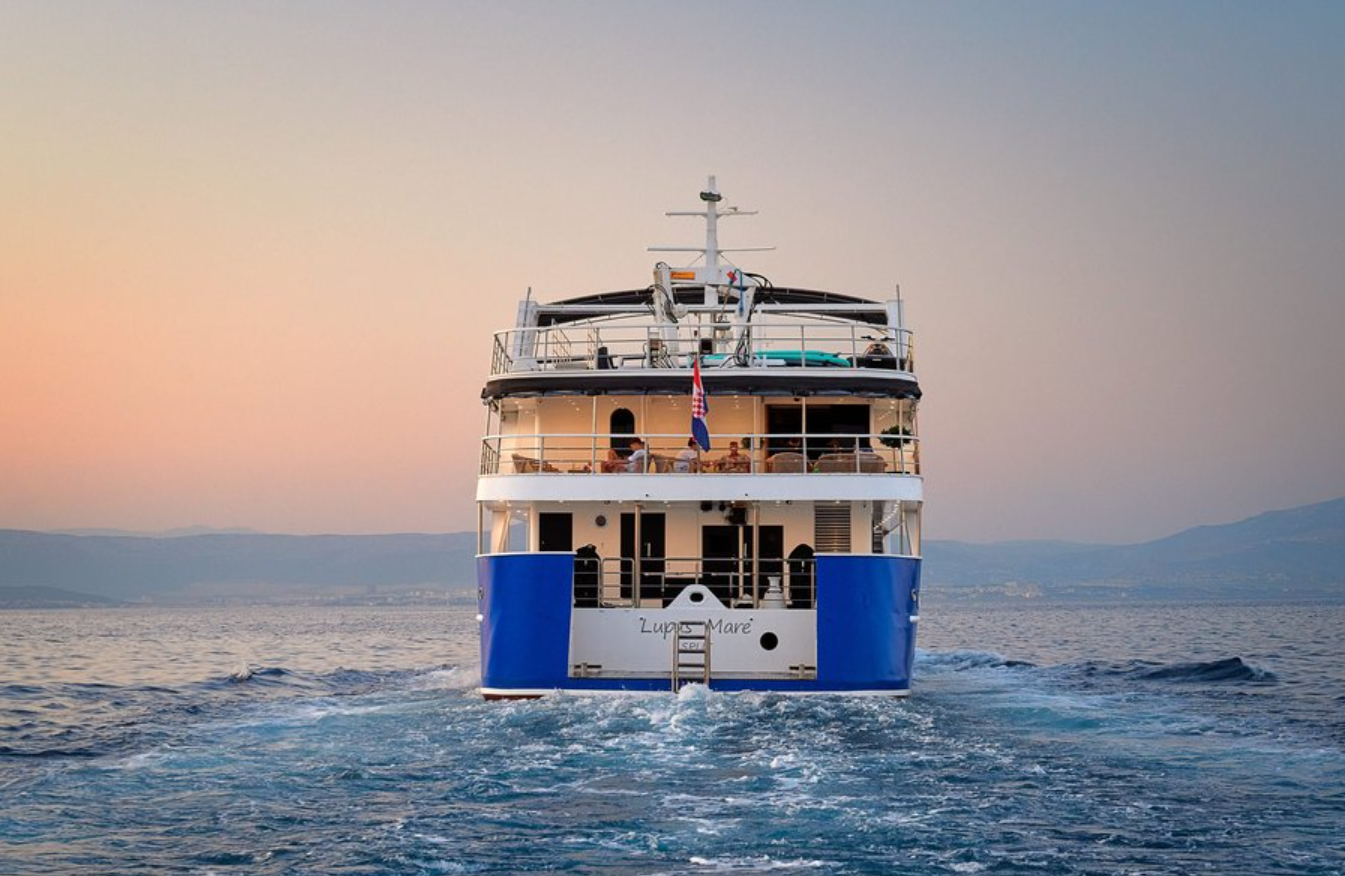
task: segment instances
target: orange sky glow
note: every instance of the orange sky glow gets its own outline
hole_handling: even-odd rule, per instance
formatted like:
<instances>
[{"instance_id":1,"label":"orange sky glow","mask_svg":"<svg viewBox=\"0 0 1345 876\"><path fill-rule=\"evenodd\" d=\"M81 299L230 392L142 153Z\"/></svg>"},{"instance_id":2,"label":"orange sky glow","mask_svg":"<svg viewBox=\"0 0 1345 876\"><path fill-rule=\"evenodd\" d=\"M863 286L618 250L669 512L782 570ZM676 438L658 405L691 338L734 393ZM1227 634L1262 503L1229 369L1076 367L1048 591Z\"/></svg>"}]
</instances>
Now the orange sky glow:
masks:
<instances>
[{"instance_id":1,"label":"orange sky glow","mask_svg":"<svg viewBox=\"0 0 1345 876\"><path fill-rule=\"evenodd\" d=\"M0 527L156 530L195 524L291 532L452 531L474 526L473 492L491 331L509 326L526 287L547 298L647 285L655 243L693 242L696 229L661 212L691 207L707 173L716 173L730 203L763 211L723 229L725 243L777 245L742 262L781 284L884 297L900 282L919 347L928 531L934 538L1126 541L1345 494L1345 102L1345 12L1339 4L1128 6L707 3L673 7L609 4L40 4L0 6L0 485Z\"/></svg>"}]
</instances>

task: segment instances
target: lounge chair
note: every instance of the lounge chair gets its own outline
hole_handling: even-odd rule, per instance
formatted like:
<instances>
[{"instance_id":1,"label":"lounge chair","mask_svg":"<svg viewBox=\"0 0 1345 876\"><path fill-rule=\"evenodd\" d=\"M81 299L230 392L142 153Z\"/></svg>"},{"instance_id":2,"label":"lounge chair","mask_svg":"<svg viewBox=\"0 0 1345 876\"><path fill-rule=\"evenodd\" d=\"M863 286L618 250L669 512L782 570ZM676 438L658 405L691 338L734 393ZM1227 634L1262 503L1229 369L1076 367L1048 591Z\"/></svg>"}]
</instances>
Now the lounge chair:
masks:
<instances>
[{"instance_id":1,"label":"lounge chair","mask_svg":"<svg viewBox=\"0 0 1345 876\"><path fill-rule=\"evenodd\" d=\"M841 453L827 453L820 457L815 466L815 471L821 473L852 473L858 470L856 457L854 453L839 452Z\"/></svg>"},{"instance_id":2,"label":"lounge chair","mask_svg":"<svg viewBox=\"0 0 1345 876\"><path fill-rule=\"evenodd\" d=\"M876 453L869 451L865 451L858 454L859 471L865 473L885 473L888 467L885 459Z\"/></svg>"},{"instance_id":3,"label":"lounge chair","mask_svg":"<svg viewBox=\"0 0 1345 876\"><path fill-rule=\"evenodd\" d=\"M802 453L785 451L775 454L767 460L767 470L771 473L804 473L806 469L806 460Z\"/></svg>"}]
</instances>

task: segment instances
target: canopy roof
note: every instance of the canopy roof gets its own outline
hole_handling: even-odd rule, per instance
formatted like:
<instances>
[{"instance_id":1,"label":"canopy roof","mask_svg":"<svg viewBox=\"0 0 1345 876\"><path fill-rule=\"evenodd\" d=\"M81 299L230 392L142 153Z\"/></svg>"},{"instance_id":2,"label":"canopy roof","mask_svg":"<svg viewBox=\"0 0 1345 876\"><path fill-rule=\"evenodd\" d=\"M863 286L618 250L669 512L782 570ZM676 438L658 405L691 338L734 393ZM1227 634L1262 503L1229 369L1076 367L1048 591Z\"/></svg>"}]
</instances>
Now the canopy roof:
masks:
<instances>
[{"instance_id":1,"label":"canopy roof","mask_svg":"<svg viewBox=\"0 0 1345 876\"><path fill-rule=\"evenodd\" d=\"M875 325L886 325L888 318L885 302L827 291L767 286L755 289L755 305L781 305L797 312L809 312L810 305L819 307L817 312ZM651 289L643 288L585 295L537 305L538 326L542 327L590 319L600 315L596 308L611 307L615 313L651 306ZM679 303L694 306L704 301L704 286L674 286L674 293ZM843 306L843 312L827 311L827 306Z\"/></svg>"}]
</instances>

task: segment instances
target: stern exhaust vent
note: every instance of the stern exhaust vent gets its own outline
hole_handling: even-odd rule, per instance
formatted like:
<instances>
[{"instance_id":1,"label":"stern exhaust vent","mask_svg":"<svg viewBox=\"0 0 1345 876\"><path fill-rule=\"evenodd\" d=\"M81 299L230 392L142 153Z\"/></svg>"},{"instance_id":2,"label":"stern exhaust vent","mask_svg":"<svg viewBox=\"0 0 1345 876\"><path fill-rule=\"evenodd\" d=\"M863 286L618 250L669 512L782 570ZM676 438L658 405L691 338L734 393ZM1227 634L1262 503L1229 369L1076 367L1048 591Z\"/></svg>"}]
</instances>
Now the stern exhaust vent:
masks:
<instances>
[{"instance_id":1,"label":"stern exhaust vent","mask_svg":"<svg viewBox=\"0 0 1345 876\"><path fill-rule=\"evenodd\" d=\"M817 553L848 553L852 551L851 534L851 503L817 503L814 507L814 523L815 531L814 548Z\"/></svg>"}]
</instances>

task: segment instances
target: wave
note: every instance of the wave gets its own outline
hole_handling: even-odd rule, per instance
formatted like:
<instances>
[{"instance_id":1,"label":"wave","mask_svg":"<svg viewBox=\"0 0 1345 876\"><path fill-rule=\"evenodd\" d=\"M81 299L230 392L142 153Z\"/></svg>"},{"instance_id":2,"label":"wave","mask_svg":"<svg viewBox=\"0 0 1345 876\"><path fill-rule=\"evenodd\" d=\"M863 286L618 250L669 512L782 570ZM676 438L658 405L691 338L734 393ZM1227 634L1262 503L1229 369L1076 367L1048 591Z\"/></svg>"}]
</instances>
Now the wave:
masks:
<instances>
[{"instance_id":1,"label":"wave","mask_svg":"<svg viewBox=\"0 0 1345 876\"><path fill-rule=\"evenodd\" d=\"M23 697L45 693L44 686L21 684L14 683L0 686L0 697Z\"/></svg>"},{"instance_id":2,"label":"wave","mask_svg":"<svg viewBox=\"0 0 1345 876\"><path fill-rule=\"evenodd\" d=\"M178 698L205 695L240 694L245 691L279 693L287 689L297 694L338 695L359 695L382 689L459 689L479 686L479 678L470 667L442 664L411 669L369 670L342 668L313 672L278 666L243 665L232 672L169 686L161 684L117 684L101 682L62 682L42 684L0 684L0 709L8 703L37 700L49 703L156 697Z\"/></svg>"},{"instance_id":3,"label":"wave","mask_svg":"<svg viewBox=\"0 0 1345 876\"><path fill-rule=\"evenodd\" d=\"M254 681L261 681L271 678L278 678L290 675L288 671L280 667L258 667L244 666L227 677L226 681L238 684Z\"/></svg>"},{"instance_id":4,"label":"wave","mask_svg":"<svg viewBox=\"0 0 1345 876\"><path fill-rule=\"evenodd\" d=\"M18 746L0 745L0 758L16 758L33 759L56 758L95 758L103 755L105 751L101 748L89 746L56 747L48 748L29 748Z\"/></svg>"},{"instance_id":5,"label":"wave","mask_svg":"<svg viewBox=\"0 0 1345 876\"><path fill-rule=\"evenodd\" d=\"M480 672L474 667L464 667L453 665L444 665L429 669L412 671L402 682L402 686L409 690L442 691L474 691L481 686Z\"/></svg>"},{"instance_id":6,"label":"wave","mask_svg":"<svg viewBox=\"0 0 1345 876\"><path fill-rule=\"evenodd\" d=\"M928 669L959 671L986 668L1035 668L1036 664L1026 661L1007 658L1000 654L994 652L965 649L957 649L948 651L930 652L916 649L917 670Z\"/></svg>"},{"instance_id":7,"label":"wave","mask_svg":"<svg viewBox=\"0 0 1345 876\"><path fill-rule=\"evenodd\" d=\"M1163 666L1140 673L1137 677L1152 680L1203 682L1242 681L1259 682L1278 682L1277 677L1270 671L1245 662L1241 657L1235 656L1223 659L1202 662L1182 663Z\"/></svg>"},{"instance_id":8,"label":"wave","mask_svg":"<svg viewBox=\"0 0 1345 876\"><path fill-rule=\"evenodd\" d=\"M191 686L209 690L258 688L272 691L291 690L296 693L339 695L365 693L395 682L399 676L409 674L410 670L378 671L338 668L321 672L310 672L278 666L255 666L247 665L226 676L212 678Z\"/></svg>"},{"instance_id":9,"label":"wave","mask_svg":"<svg viewBox=\"0 0 1345 876\"><path fill-rule=\"evenodd\" d=\"M1236 656L1200 661L1164 663L1144 660L1136 660L1118 664L1102 661L1087 661L1063 664L1055 667L1041 667L1029 661L1010 659L996 652L966 649L934 652L917 650L917 671L946 671L957 672L980 669L1057 669L1090 677L1112 677L1152 681L1206 683L1276 683L1279 679L1273 672Z\"/></svg>"},{"instance_id":10,"label":"wave","mask_svg":"<svg viewBox=\"0 0 1345 876\"><path fill-rule=\"evenodd\" d=\"M1088 676L1106 676L1139 680L1184 683L1275 683L1279 680L1273 672L1245 661L1239 655L1212 660L1174 663L1157 663L1149 661L1134 661L1124 664L1110 664L1091 661L1064 667L1075 669Z\"/></svg>"},{"instance_id":11,"label":"wave","mask_svg":"<svg viewBox=\"0 0 1345 876\"><path fill-rule=\"evenodd\" d=\"M192 725L237 713L267 702L301 700L339 709L334 702L373 693L424 692L429 695L459 694L479 687L479 677L472 668L440 664L413 669L378 670L340 669L311 672L280 666L245 665L228 674L213 675L175 685L69 682L0 685L0 763L7 759L64 758L94 758L161 743L187 733Z\"/></svg>"}]
</instances>

